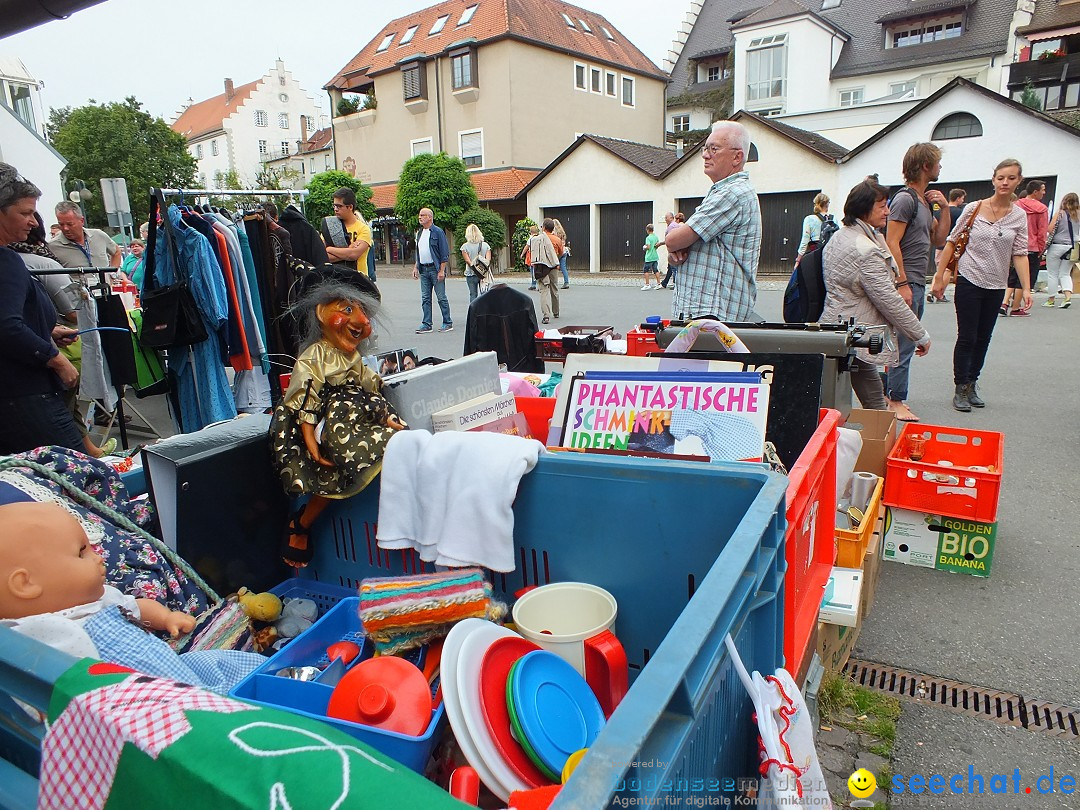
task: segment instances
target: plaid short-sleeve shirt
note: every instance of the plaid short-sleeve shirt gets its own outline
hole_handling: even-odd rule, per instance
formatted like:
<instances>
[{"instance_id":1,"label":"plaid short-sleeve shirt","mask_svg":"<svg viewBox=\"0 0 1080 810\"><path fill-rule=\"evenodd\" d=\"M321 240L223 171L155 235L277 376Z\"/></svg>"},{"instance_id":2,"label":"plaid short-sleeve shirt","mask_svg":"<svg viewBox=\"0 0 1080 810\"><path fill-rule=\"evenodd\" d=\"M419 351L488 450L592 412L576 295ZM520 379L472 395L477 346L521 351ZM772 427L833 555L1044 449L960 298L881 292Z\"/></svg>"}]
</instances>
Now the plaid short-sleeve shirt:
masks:
<instances>
[{"instance_id":1,"label":"plaid short-sleeve shirt","mask_svg":"<svg viewBox=\"0 0 1080 810\"><path fill-rule=\"evenodd\" d=\"M701 204L687 223L701 239L689 247L687 260L679 268L679 277L672 306L672 316L689 318L711 314L724 321L745 321L751 317L756 301L756 273L760 254L761 236L761 219L757 195L746 172L742 171L715 182Z\"/></svg>"}]
</instances>

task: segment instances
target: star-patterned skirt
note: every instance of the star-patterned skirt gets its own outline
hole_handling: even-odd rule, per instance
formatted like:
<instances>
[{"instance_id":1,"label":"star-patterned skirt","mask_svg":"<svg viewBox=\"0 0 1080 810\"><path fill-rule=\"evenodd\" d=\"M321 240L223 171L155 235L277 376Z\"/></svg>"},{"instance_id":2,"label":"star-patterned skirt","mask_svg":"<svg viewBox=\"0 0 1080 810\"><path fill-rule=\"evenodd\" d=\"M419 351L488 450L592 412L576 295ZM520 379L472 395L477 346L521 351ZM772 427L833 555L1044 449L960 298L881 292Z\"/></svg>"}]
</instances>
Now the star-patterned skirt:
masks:
<instances>
[{"instance_id":1,"label":"star-patterned skirt","mask_svg":"<svg viewBox=\"0 0 1080 810\"><path fill-rule=\"evenodd\" d=\"M325 467L315 462L306 449L297 412L280 404L275 409L270 428L270 437L273 460L286 493L291 496L319 494L330 498L346 498L356 494L367 486L379 471L386 444L393 433L385 424L390 415L397 415L385 398L356 384L348 383L337 386L325 386L322 392L323 409L317 414L324 423L320 444L322 455L334 463L334 467Z\"/></svg>"}]
</instances>

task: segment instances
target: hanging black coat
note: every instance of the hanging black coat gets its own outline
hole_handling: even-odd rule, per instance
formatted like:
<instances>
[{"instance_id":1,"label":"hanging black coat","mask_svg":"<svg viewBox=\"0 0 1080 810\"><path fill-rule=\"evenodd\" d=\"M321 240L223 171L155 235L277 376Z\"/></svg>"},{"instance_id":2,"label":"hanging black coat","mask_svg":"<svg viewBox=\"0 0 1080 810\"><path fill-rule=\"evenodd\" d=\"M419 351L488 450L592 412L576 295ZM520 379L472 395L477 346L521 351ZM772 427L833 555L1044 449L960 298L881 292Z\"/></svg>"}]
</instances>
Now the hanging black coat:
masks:
<instances>
[{"instance_id":1,"label":"hanging black coat","mask_svg":"<svg viewBox=\"0 0 1080 810\"><path fill-rule=\"evenodd\" d=\"M316 266L320 266L328 262L326 251L318 231L313 227L295 207L289 205L282 210L278 219L278 223L289 232L293 256Z\"/></svg>"},{"instance_id":2,"label":"hanging black coat","mask_svg":"<svg viewBox=\"0 0 1080 810\"><path fill-rule=\"evenodd\" d=\"M535 336L538 326L532 297L505 284L498 284L472 302L467 317L464 345L464 355L481 351L496 351L499 363L505 363L508 371L519 372L544 373L545 369L544 361L536 357Z\"/></svg>"}]
</instances>

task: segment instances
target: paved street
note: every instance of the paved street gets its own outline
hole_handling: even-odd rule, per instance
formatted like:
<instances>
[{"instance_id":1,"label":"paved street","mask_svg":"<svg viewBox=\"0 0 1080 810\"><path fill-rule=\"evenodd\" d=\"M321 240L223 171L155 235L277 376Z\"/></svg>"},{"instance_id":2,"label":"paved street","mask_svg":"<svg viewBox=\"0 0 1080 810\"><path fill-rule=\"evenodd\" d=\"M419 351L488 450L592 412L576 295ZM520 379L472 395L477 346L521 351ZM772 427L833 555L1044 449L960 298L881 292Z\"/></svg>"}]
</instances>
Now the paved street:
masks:
<instances>
[{"instance_id":1,"label":"paved street","mask_svg":"<svg viewBox=\"0 0 1080 810\"><path fill-rule=\"evenodd\" d=\"M1037 295L1032 317L999 319L981 386L988 408L964 415L951 410L951 354L956 330L952 305L928 305L925 320L934 342L929 356L913 360L911 407L928 423L974 427L1005 432L1005 475L999 514L1000 525L992 578L984 579L884 563L873 614L866 623L856 650L857 657L1074 706L1080 705L1080 613L1077 609L1077 573L1080 569L1080 543L1070 496L1080 472L1074 424L1080 377L1075 361L1080 310L1042 310L1045 295ZM1053 766L1057 774L1080 772L1080 745L1017 729L905 703L893 767L898 774L967 773L968 764L987 776L1020 767L1026 784ZM451 277L448 287L456 330L448 334L414 335L419 319L419 284L395 273L379 273L385 304L381 349L417 347L421 356L456 357L461 355L468 295L462 276ZM562 324L613 324L621 332L651 314L669 314L671 291L640 292L638 278L573 279L572 288L562 291ZM924 796L920 807L1020 806L1017 796ZM782 282L767 282L759 298L759 312L771 321L780 319ZM1060 795L1038 797L1039 807L1078 806L1076 798Z\"/></svg>"}]
</instances>

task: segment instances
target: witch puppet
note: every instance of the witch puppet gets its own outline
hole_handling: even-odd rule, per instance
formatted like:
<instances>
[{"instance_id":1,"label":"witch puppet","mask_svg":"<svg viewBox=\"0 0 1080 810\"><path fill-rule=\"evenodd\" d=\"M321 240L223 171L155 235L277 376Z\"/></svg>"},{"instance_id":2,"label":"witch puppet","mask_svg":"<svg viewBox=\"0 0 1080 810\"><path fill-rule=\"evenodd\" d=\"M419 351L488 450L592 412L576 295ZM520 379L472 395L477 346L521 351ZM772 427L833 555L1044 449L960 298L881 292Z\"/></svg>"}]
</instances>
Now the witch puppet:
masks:
<instances>
[{"instance_id":1,"label":"witch puppet","mask_svg":"<svg viewBox=\"0 0 1080 810\"><path fill-rule=\"evenodd\" d=\"M372 321L379 309L379 290L362 274L329 273L305 288L291 309L299 325L301 353L294 366L289 384L272 417L270 432L273 461L286 493L292 497L309 496L305 504L291 515L280 549L282 559L292 567L305 567L314 556L309 530L331 500L349 498L364 489L379 472L385 447L394 431L406 428L382 393L382 379L363 362L366 345L372 333Z\"/></svg>"}]
</instances>

